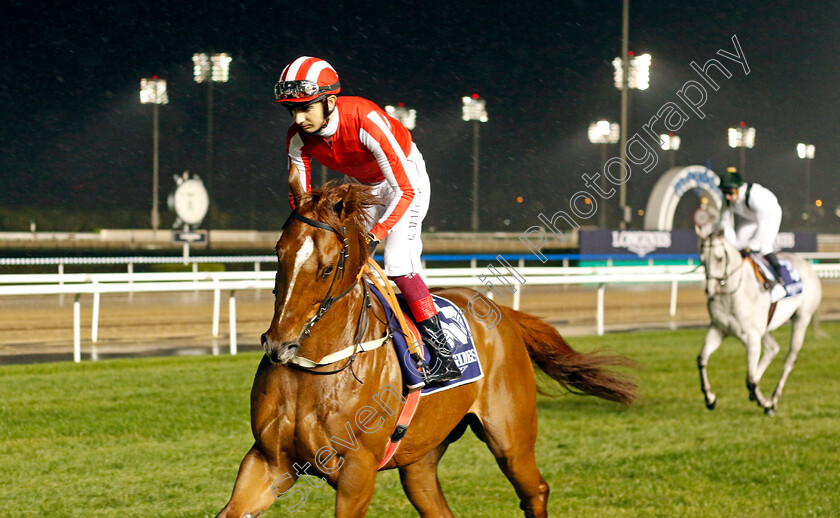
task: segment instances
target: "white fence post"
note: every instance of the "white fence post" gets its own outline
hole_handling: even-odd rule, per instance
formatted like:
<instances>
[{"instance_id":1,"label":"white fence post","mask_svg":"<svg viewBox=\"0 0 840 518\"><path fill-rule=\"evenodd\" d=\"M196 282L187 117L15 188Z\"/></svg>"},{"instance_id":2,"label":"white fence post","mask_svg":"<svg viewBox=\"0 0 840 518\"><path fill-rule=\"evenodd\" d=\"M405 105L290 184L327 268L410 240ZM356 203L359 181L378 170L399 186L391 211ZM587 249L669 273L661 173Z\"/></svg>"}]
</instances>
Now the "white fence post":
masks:
<instances>
[{"instance_id":1,"label":"white fence post","mask_svg":"<svg viewBox=\"0 0 840 518\"><path fill-rule=\"evenodd\" d=\"M220 289L217 287L214 291L213 308L212 335L214 338L219 336L220 295Z\"/></svg>"},{"instance_id":2,"label":"white fence post","mask_svg":"<svg viewBox=\"0 0 840 518\"><path fill-rule=\"evenodd\" d=\"M670 310L670 315L672 318L676 316L677 303L678 281L676 280L672 280L671 285Z\"/></svg>"},{"instance_id":3,"label":"white fence post","mask_svg":"<svg viewBox=\"0 0 840 518\"><path fill-rule=\"evenodd\" d=\"M94 279L92 282L93 287L97 290L93 294L92 318L91 327L91 342L96 343L98 339L98 326L99 320L100 298L100 293L97 288L98 288L98 281Z\"/></svg>"},{"instance_id":4,"label":"white fence post","mask_svg":"<svg viewBox=\"0 0 840 518\"><path fill-rule=\"evenodd\" d=\"M603 283L599 285L597 292L596 326L596 332L598 336L602 336L604 333L604 297L605 285Z\"/></svg>"},{"instance_id":5,"label":"white fence post","mask_svg":"<svg viewBox=\"0 0 840 518\"><path fill-rule=\"evenodd\" d=\"M73 354L74 362L79 363L81 360L81 328L80 305L80 294L77 294L73 306L73 330L74 342Z\"/></svg>"},{"instance_id":6,"label":"white fence post","mask_svg":"<svg viewBox=\"0 0 840 518\"><path fill-rule=\"evenodd\" d=\"M229 301L229 318L230 340L230 355L237 355L237 342L236 319L236 308L235 291L231 290Z\"/></svg>"}]
</instances>

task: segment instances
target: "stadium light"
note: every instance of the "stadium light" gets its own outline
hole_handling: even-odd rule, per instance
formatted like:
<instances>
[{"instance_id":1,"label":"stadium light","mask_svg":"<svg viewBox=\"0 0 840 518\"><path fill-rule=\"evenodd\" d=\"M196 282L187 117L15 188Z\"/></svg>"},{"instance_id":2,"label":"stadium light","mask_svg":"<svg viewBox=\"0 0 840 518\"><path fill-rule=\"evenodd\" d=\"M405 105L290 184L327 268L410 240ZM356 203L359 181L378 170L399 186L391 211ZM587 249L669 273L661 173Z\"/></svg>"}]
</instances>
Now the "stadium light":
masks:
<instances>
[{"instance_id":1,"label":"stadium light","mask_svg":"<svg viewBox=\"0 0 840 518\"><path fill-rule=\"evenodd\" d=\"M806 196L805 203L805 213L801 216L806 220L810 219L811 213L812 212L810 187L811 183L811 161L814 157L815 153L815 146L802 143L798 143L796 148L798 157L804 160L805 164L805 192Z\"/></svg>"},{"instance_id":2,"label":"stadium light","mask_svg":"<svg viewBox=\"0 0 840 518\"><path fill-rule=\"evenodd\" d=\"M232 59L230 55L226 53L209 54L205 53L197 53L192 55L194 77L195 83L207 83L207 128L206 151L206 172L205 176L206 188L211 199L213 195L212 182L213 129L213 82L229 82L229 70ZM211 201L205 222L208 229L208 243L210 239L209 230L211 226L213 205Z\"/></svg>"},{"instance_id":3,"label":"stadium light","mask_svg":"<svg viewBox=\"0 0 840 518\"><path fill-rule=\"evenodd\" d=\"M754 148L755 138L755 128L749 127L742 121L738 127L728 129L728 143L731 148L740 148L740 172L742 176L745 175L746 167L746 148Z\"/></svg>"},{"instance_id":4,"label":"stadium light","mask_svg":"<svg viewBox=\"0 0 840 518\"><path fill-rule=\"evenodd\" d=\"M486 102L477 93L470 96L466 96L462 98L462 120L473 123L473 198L471 224L472 231L477 232L479 227L478 206L479 178L479 127L481 123L488 121L488 115L486 109Z\"/></svg>"},{"instance_id":5,"label":"stadium light","mask_svg":"<svg viewBox=\"0 0 840 518\"><path fill-rule=\"evenodd\" d=\"M599 121L590 123L588 130L588 138L591 143L600 145L601 151L601 161L600 165L602 170L606 161L607 153L607 144L614 144L618 142L620 137L620 125L606 120ZM599 225L602 229L607 227L607 217L606 204L604 203L599 216ZM606 179L604 174L600 174L600 187L602 192L606 192Z\"/></svg>"},{"instance_id":6,"label":"stadium light","mask_svg":"<svg viewBox=\"0 0 840 518\"><path fill-rule=\"evenodd\" d=\"M672 134L660 134L660 144L663 150L669 152L670 164L670 168L675 167L675 152L679 149L681 140L679 136Z\"/></svg>"},{"instance_id":7,"label":"stadium light","mask_svg":"<svg viewBox=\"0 0 840 518\"><path fill-rule=\"evenodd\" d=\"M632 51L629 55L628 88L641 90L645 90L649 88L650 68L652 58L650 54L644 54L637 56L633 56ZM622 90L623 70L623 60L617 57L612 62L614 69L614 83L617 89Z\"/></svg>"},{"instance_id":8,"label":"stadium light","mask_svg":"<svg viewBox=\"0 0 840 518\"><path fill-rule=\"evenodd\" d=\"M160 222L159 217L158 199L159 197L159 106L162 104L168 104L168 98L166 81L153 76L153 79L141 78L140 101L143 104L153 104L153 185L151 219L151 225L153 230L158 231Z\"/></svg>"},{"instance_id":9,"label":"stadium light","mask_svg":"<svg viewBox=\"0 0 840 518\"><path fill-rule=\"evenodd\" d=\"M613 144L618 142L620 134L620 128L619 124L603 120L599 121L590 123L588 131L588 137L591 143L596 144Z\"/></svg>"},{"instance_id":10,"label":"stadium light","mask_svg":"<svg viewBox=\"0 0 840 518\"><path fill-rule=\"evenodd\" d=\"M416 126L416 110L405 107L403 103L398 103L398 106L386 105L384 108L387 114L397 120L409 130L413 130Z\"/></svg>"}]
</instances>

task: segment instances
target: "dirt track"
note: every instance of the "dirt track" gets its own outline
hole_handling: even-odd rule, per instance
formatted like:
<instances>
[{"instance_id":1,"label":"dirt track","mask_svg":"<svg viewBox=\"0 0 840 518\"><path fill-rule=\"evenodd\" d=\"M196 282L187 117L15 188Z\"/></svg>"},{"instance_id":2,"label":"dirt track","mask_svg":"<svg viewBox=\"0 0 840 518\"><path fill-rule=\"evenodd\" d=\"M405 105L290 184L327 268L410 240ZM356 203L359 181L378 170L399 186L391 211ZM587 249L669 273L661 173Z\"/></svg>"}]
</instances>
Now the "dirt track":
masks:
<instances>
[{"instance_id":1,"label":"dirt track","mask_svg":"<svg viewBox=\"0 0 840 518\"><path fill-rule=\"evenodd\" d=\"M226 352L229 342L227 294L223 294L219 337L215 341L211 335L212 311L212 293L183 293L102 295L98 345L91 347L91 296L81 297L82 347L85 358L93 352L100 356L149 353L163 349L181 349L181 354L195 353L213 347ZM47 355L55 359L67 359L72 352L73 296L0 297L0 363L25 361L31 355ZM682 287L679 292L676 318L669 318L670 291L667 286L608 287L605 296L605 323L608 330L675 327L689 325L702 325L708 322L704 295L700 286ZM557 287L525 285L520 310L548 319L565 335L595 334L596 288L572 286ZM241 349L258 347L260 334L267 328L274 307L270 291L237 293L237 336ZM823 286L822 314L824 319L840 319L840 281L826 281Z\"/></svg>"}]
</instances>

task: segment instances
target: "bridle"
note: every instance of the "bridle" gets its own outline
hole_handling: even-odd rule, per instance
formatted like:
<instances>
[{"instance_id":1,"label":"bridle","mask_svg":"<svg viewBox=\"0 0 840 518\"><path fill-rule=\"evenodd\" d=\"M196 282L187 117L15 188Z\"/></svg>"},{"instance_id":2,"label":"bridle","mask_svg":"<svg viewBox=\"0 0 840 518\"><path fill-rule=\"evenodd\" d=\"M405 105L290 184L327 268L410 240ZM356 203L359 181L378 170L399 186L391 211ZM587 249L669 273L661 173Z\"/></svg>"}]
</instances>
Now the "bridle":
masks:
<instances>
[{"instance_id":1,"label":"bridle","mask_svg":"<svg viewBox=\"0 0 840 518\"><path fill-rule=\"evenodd\" d=\"M342 226L342 232L325 223L314 220L301 215L297 211L293 211L282 227L284 230L290 224L293 219L300 221L310 226L335 233L338 237L342 244L342 249L332 277L330 285L326 294L322 300L315 316L307 322L303 329L302 334L305 337L309 337L311 328L328 312L333 303L347 295L355 288L357 283L353 283L345 290L336 296L332 296L332 292L337 282L340 284L344 277L346 264L349 254L349 246L346 234L346 227Z\"/></svg>"},{"instance_id":2,"label":"bridle","mask_svg":"<svg viewBox=\"0 0 840 518\"><path fill-rule=\"evenodd\" d=\"M707 286L707 296L711 298L720 295L728 295L737 291L740 287L743 277L739 278L739 284L729 291L725 291L730 276L737 272L743 266L743 260L733 269L729 271L730 258L727 247L724 244L724 273L722 277L711 276L709 268L710 257L705 261L706 269L706 276L707 280L717 281L719 289L716 293L710 293ZM709 248L709 256L711 256L712 243L711 242L713 236L711 235L703 239L704 244L708 242Z\"/></svg>"},{"instance_id":3,"label":"bridle","mask_svg":"<svg viewBox=\"0 0 840 518\"><path fill-rule=\"evenodd\" d=\"M327 292L320 304L315 316L305 324L302 333L303 337L309 337L311 329L326 313L332 307L333 303L347 295L359 284L363 270L361 268L358 277L347 289L335 296L332 295L333 288L343 280L346 271L345 267L349 254L349 246L346 227L342 226L342 232L325 223L302 216L295 210L290 215L282 227L284 231L293 219L300 221L310 226L334 233L342 243L342 248ZM368 288L366 283L362 281L363 295L362 307L357 324L354 343L358 345L365 333L368 325L367 310L370 306ZM292 363L291 366L301 369L313 374L326 375L339 373L352 365L356 357L357 352L354 347L354 352L343 366L337 369L329 371L317 371L309 367L305 367ZM356 380L362 383L351 368L351 372ZM274 293L276 297L276 287Z\"/></svg>"}]
</instances>

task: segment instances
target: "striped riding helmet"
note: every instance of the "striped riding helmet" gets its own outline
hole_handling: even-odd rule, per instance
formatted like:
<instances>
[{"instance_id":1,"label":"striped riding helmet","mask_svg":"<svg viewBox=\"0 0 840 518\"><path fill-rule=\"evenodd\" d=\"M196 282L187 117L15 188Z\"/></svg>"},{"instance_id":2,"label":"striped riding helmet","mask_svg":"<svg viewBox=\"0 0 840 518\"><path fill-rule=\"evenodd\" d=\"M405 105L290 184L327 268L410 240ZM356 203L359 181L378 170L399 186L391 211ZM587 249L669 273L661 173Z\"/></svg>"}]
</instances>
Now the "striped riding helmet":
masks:
<instances>
[{"instance_id":1,"label":"striped riding helmet","mask_svg":"<svg viewBox=\"0 0 840 518\"><path fill-rule=\"evenodd\" d=\"M330 64L323 60L315 57L304 56L298 58L285 67L278 81L275 85L275 101L289 107L305 105L322 99L329 95L339 94L341 88L337 72Z\"/></svg>"}]
</instances>

